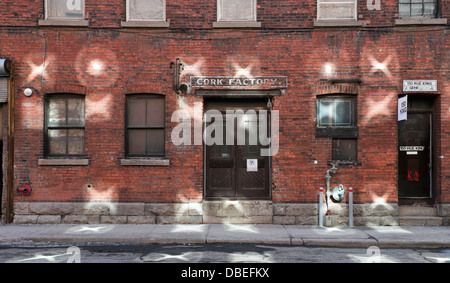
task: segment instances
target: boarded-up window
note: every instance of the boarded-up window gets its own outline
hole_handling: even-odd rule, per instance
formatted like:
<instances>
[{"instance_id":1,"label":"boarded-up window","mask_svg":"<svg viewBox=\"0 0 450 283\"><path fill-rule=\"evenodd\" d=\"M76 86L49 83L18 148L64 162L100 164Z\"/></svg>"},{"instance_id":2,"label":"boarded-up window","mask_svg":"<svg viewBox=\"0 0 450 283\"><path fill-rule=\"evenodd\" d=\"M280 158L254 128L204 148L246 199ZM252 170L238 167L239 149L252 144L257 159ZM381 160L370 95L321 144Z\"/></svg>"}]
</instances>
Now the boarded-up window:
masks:
<instances>
[{"instance_id":1,"label":"boarded-up window","mask_svg":"<svg viewBox=\"0 0 450 283\"><path fill-rule=\"evenodd\" d=\"M46 100L46 117L45 121L46 131L46 152L48 156L75 156L84 155L85 109L84 97L75 95L66 95L60 94L48 96Z\"/></svg>"},{"instance_id":2,"label":"boarded-up window","mask_svg":"<svg viewBox=\"0 0 450 283\"><path fill-rule=\"evenodd\" d=\"M318 20L345 20L356 19L357 9L357 0L318 0Z\"/></svg>"},{"instance_id":3,"label":"boarded-up window","mask_svg":"<svg viewBox=\"0 0 450 283\"><path fill-rule=\"evenodd\" d=\"M46 11L47 19L84 19L85 0L46 0Z\"/></svg>"},{"instance_id":4,"label":"boarded-up window","mask_svg":"<svg viewBox=\"0 0 450 283\"><path fill-rule=\"evenodd\" d=\"M165 21L165 12L166 0L128 0L127 2L128 20L133 21Z\"/></svg>"},{"instance_id":5,"label":"boarded-up window","mask_svg":"<svg viewBox=\"0 0 450 283\"><path fill-rule=\"evenodd\" d=\"M131 95L127 97L127 130L126 137L127 151L126 149L127 156L133 157L134 156L163 157L165 150L165 104L164 97L159 95Z\"/></svg>"},{"instance_id":6,"label":"boarded-up window","mask_svg":"<svg viewBox=\"0 0 450 283\"><path fill-rule=\"evenodd\" d=\"M332 142L332 160L335 161L345 161L349 162L358 160L357 159L357 139L333 139Z\"/></svg>"},{"instance_id":7,"label":"boarded-up window","mask_svg":"<svg viewBox=\"0 0 450 283\"><path fill-rule=\"evenodd\" d=\"M421 17L425 17L432 18L436 17L437 13L437 0L399 0L399 10L400 18Z\"/></svg>"},{"instance_id":8,"label":"boarded-up window","mask_svg":"<svg viewBox=\"0 0 450 283\"><path fill-rule=\"evenodd\" d=\"M256 21L256 0L218 0L218 21Z\"/></svg>"}]
</instances>

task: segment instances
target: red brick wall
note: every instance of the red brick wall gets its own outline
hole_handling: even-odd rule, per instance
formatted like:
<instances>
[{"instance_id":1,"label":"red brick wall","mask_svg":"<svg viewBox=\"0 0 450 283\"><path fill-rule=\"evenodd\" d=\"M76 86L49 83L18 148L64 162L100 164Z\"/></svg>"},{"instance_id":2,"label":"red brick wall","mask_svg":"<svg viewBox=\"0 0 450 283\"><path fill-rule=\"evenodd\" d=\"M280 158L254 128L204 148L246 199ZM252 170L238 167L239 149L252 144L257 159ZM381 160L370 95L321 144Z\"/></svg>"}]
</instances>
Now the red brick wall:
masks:
<instances>
[{"instance_id":1,"label":"red brick wall","mask_svg":"<svg viewBox=\"0 0 450 283\"><path fill-rule=\"evenodd\" d=\"M316 17L317 7L317 0L282 0L278 1L258 0L257 14L263 28L275 29L292 28L311 28ZM207 1L199 0L185 1L167 0L166 18L170 20L172 28L191 28L210 29L217 18L216 7L216 1ZM44 19L44 0L32 1L21 0L17 1L5 0L0 3L0 10L2 14L0 25L13 26L36 26L39 19ZM126 19L125 6L126 0L107 0L103 1L85 0L86 19L90 21L90 27L120 27L120 22ZM364 21L367 26L378 27L385 27L394 26L395 19L399 17L398 0L381 0L381 10L368 10L367 0L358 0L358 20ZM441 13L443 18L449 18L450 8L446 0L440 0L442 4Z\"/></svg>"},{"instance_id":2,"label":"red brick wall","mask_svg":"<svg viewBox=\"0 0 450 283\"><path fill-rule=\"evenodd\" d=\"M246 69L254 76L284 75L289 77L289 87L283 96L274 100L274 109L280 110L280 151L273 159L273 202L317 202L319 186L325 187L325 175L331 155L331 139L315 138L315 85L320 79L329 78L322 73L324 62L335 64L333 78L360 78L362 82L357 99L359 136L358 141L358 156L361 166L340 168L332 180L332 186L342 183L355 189L355 202L362 203L382 198L389 202L397 202L397 96L402 93L402 79L437 79L439 88L436 109L436 156L435 176L436 192L442 202L450 203L450 145L447 140L449 133L450 106L449 93L450 47L448 26L392 27L398 15L397 1L382 1L382 11L367 11L366 1L359 1L359 19L366 21L369 28L313 28L317 1L258 1L258 19L262 24L262 30L212 30L212 23L216 20L215 1L167 1L167 17L172 25L169 30L132 29L120 28L120 21L125 20L125 0L86 1L86 17L90 22L89 28L37 27L37 21L43 16L43 4L38 1L7 1L0 2L0 55L14 61L16 70L15 186L29 182L34 190L30 197L16 196L16 201L87 201L95 199L129 202L160 202L201 201L203 194L203 148L199 146L174 146L170 141L170 132L177 124L170 122L171 114L180 107L172 88L172 79L169 64L179 57L185 65L198 65L198 73L185 73L181 80L187 83L189 75L236 75L235 65ZM44 94L63 90L86 94L86 152L90 166L38 166L38 159L43 158ZM168 167L120 166L120 159L124 157L124 136L125 94L137 89L166 95L166 156L172 164ZM104 64L104 73L97 75L88 74L87 67L94 59ZM203 98L188 93L187 100L190 107ZM373 68L375 62L386 62L388 73ZM23 87L34 87L35 94L28 98L23 95ZM443 17L450 18L450 7L443 8ZM87 185L95 188L88 192Z\"/></svg>"}]
</instances>

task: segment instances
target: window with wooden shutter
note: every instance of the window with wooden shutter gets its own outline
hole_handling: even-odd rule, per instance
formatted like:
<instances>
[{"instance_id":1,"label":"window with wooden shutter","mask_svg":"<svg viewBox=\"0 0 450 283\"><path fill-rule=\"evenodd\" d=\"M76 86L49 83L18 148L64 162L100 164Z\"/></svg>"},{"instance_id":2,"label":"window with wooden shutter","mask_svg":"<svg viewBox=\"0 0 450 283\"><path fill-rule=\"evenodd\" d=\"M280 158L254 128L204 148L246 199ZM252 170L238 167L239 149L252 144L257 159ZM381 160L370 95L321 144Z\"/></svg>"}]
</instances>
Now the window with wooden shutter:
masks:
<instances>
[{"instance_id":1,"label":"window with wooden shutter","mask_svg":"<svg viewBox=\"0 0 450 283\"><path fill-rule=\"evenodd\" d=\"M126 142L126 155L130 157L164 157L165 153L165 103L164 96L156 95L131 95L127 97Z\"/></svg>"}]
</instances>

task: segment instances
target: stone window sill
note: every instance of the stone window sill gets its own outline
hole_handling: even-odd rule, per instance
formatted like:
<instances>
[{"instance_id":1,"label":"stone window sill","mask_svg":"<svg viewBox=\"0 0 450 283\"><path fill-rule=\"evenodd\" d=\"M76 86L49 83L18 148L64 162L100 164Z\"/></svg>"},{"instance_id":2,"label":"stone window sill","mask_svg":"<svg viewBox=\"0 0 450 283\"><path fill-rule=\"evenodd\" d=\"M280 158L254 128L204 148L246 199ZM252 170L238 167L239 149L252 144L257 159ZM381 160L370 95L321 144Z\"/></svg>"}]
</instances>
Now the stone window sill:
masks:
<instances>
[{"instance_id":1,"label":"stone window sill","mask_svg":"<svg viewBox=\"0 0 450 283\"><path fill-rule=\"evenodd\" d=\"M60 159L39 159L38 161L38 165L41 166L85 166L89 165L89 159L76 159L62 158Z\"/></svg>"},{"instance_id":2,"label":"stone window sill","mask_svg":"<svg viewBox=\"0 0 450 283\"><path fill-rule=\"evenodd\" d=\"M336 161L329 162L327 163L331 166L334 163L336 166L341 167L353 167L362 166L362 162L360 161L355 160L353 161L340 161L334 160Z\"/></svg>"},{"instance_id":3,"label":"stone window sill","mask_svg":"<svg viewBox=\"0 0 450 283\"><path fill-rule=\"evenodd\" d=\"M151 159L137 158L135 159L121 159L120 162L122 166L170 166L170 159Z\"/></svg>"},{"instance_id":4,"label":"stone window sill","mask_svg":"<svg viewBox=\"0 0 450 283\"><path fill-rule=\"evenodd\" d=\"M359 27L363 26L364 22L363 21L351 20L317 20L315 21L314 22L314 26L317 27Z\"/></svg>"},{"instance_id":5,"label":"stone window sill","mask_svg":"<svg viewBox=\"0 0 450 283\"><path fill-rule=\"evenodd\" d=\"M261 22L243 21L221 21L219 22L214 22L213 24L213 28L261 28Z\"/></svg>"},{"instance_id":6,"label":"stone window sill","mask_svg":"<svg viewBox=\"0 0 450 283\"><path fill-rule=\"evenodd\" d=\"M447 18L406 18L402 19L396 19L395 21L395 25L447 25Z\"/></svg>"},{"instance_id":7,"label":"stone window sill","mask_svg":"<svg viewBox=\"0 0 450 283\"><path fill-rule=\"evenodd\" d=\"M122 21L121 23L121 27L125 27L144 28L169 28L170 26L170 21L125 21L127 22Z\"/></svg>"},{"instance_id":8,"label":"stone window sill","mask_svg":"<svg viewBox=\"0 0 450 283\"><path fill-rule=\"evenodd\" d=\"M41 26L65 26L84 27L88 27L89 25L89 21L87 20L74 20L56 19L49 19L45 20L39 20L38 23Z\"/></svg>"}]
</instances>

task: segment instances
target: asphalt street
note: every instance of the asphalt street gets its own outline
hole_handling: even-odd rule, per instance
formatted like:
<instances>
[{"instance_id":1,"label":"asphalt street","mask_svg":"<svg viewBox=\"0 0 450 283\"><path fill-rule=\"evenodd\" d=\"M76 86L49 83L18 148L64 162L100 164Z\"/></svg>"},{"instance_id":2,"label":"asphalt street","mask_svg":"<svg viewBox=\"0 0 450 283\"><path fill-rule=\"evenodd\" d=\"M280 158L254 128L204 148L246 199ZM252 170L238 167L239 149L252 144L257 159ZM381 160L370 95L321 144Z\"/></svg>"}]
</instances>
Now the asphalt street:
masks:
<instances>
[{"instance_id":1,"label":"asphalt street","mask_svg":"<svg viewBox=\"0 0 450 283\"><path fill-rule=\"evenodd\" d=\"M0 263L180 263L184 264L207 263L260 263L264 264L279 263L450 263L450 249L404 249L371 247L365 248L314 247L275 245L241 244L192 244L184 245L174 244L170 245L152 244L99 244L75 246L41 243L24 243L0 244Z\"/></svg>"}]
</instances>

